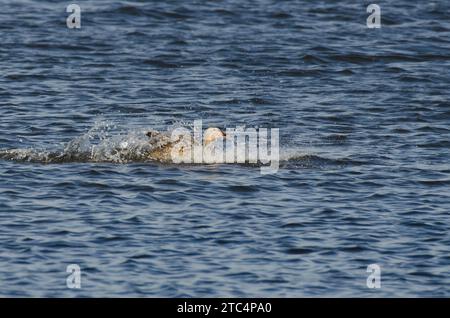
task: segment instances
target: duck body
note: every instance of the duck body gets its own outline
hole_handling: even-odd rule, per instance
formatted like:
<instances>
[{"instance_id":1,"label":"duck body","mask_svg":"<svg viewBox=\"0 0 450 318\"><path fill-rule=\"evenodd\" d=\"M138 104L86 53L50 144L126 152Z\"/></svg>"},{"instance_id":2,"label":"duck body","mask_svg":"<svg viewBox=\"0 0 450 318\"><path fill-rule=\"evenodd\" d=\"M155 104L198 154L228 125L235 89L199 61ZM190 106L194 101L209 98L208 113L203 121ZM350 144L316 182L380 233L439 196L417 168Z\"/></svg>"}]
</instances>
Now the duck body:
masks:
<instances>
[{"instance_id":1,"label":"duck body","mask_svg":"<svg viewBox=\"0 0 450 318\"><path fill-rule=\"evenodd\" d=\"M221 140L225 135L219 128L208 128L205 132L203 138L203 142L198 143L197 141L192 142L192 136L187 133L169 136L152 130L146 134L150 138L150 142L153 146L148 155L148 159L162 162L175 163L184 162L182 163L202 162L203 154L208 154L213 147L212 146L216 141ZM201 158L198 158L199 153Z\"/></svg>"}]
</instances>

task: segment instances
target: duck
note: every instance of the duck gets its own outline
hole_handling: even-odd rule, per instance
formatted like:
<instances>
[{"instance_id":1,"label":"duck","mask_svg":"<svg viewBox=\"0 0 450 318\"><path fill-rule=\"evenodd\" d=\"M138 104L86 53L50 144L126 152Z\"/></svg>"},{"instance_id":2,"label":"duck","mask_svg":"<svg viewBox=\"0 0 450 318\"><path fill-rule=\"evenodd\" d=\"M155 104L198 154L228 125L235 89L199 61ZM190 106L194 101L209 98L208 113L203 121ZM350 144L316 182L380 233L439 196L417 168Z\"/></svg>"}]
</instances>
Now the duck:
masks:
<instances>
[{"instance_id":1,"label":"duck","mask_svg":"<svg viewBox=\"0 0 450 318\"><path fill-rule=\"evenodd\" d=\"M192 146L195 148L201 146L204 154L212 151L212 147L217 141L221 141L227 136L220 128L214 127L208 127L203 134L203 144L199 145L197 141L192 142L192 138L191 134L187 133L176 135L174 139L173 137L157 131L149 131L145 134L150 138L150 143L152 147L148 154L148 159L163 162L173 163L186 162L192 162Z\"/></svg>"}]
</instances>

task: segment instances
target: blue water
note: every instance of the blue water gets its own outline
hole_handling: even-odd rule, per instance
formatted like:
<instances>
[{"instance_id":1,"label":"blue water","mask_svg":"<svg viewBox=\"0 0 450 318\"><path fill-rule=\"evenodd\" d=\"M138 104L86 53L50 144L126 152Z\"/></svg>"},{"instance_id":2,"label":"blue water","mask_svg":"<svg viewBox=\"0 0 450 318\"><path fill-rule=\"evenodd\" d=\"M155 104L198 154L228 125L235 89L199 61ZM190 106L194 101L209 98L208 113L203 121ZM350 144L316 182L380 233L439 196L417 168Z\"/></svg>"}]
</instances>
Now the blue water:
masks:
<instances>
[{"instance_id":1,"label":"blue water","mask_svg":"<svg viewBox=\"0 0 450 318\"><path fill-rule=\"evenodd\" d=\"M146 1L132 2L74 1L82 7L82 29L66 28L66 3L59 1L0 1L0 153L19 148L23 155L4 156L0 163L0 296L120 297L189 296L308 296L357 297L450 296L450 71L450 4L446 1L378 1L382 11L382 29L367 29L367 1ZM147 129L166 131L201 118L205 126L279 128L282 159L278 173L263 176L254 165L179 165L137 160L118 161L112 152L122 141L131 144L131 160L146 138ZM366 266L377 263L381 268L381 289L368 289ZM68 289L66 266L77 263L81 269L81 289ZM70 151L76 159L55 163L45 159L49 153Z\"/></svg>"}]
</instances>

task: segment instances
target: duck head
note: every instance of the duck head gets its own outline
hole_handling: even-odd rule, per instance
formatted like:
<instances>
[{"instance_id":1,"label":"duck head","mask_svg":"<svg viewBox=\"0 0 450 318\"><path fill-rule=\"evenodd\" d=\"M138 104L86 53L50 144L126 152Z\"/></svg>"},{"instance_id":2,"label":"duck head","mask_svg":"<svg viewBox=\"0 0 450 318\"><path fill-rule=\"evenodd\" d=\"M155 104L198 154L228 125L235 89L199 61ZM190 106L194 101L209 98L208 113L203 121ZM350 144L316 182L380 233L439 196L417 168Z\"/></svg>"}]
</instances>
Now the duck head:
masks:
<instances>
[{"instance_id":1,"label":"duck head","mask_svg":"<svg viewBox=\"0 0 450 318\"><path fill-rule=\"evenodd\" d=\"M214 127L209 127L204 133L204 145L207 145L213 142L214 142L220 138L225 138L226 136L226 135L223 131L218 128Z\"/></svg>"}]
</instances>

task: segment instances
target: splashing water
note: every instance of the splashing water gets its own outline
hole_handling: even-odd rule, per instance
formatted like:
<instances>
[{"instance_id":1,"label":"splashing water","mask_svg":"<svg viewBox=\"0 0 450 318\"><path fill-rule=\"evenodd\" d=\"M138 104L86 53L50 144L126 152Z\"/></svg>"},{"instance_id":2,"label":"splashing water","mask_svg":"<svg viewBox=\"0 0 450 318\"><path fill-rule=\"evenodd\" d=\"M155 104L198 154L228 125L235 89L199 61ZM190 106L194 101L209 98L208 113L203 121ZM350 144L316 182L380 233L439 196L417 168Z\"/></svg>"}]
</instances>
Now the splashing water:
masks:
<instances>
[{"instance_id":1,"label":"splashing water","mask_svg":"<svg viewBox=\"0 0 450 318\"><path fill-rule=\"evenodd\" d=\"M136 161L144 161L151 146L148 141L148 137L146 137L144 131L130 131L125 134L121 133L114 135L110 135L110 130L116 126L108 122L97 122L91 129L82 135L72 140L61 150L53 151L30 148L20 149L12 149L0 150L0 158L6 160L35 162L40 163L57 163L80 162L101 162L124 163Z\"/></svg>"},{"instance_id":2,"label":"splashing water","mask_svg":"<svg viewBox=\"0 0 450 318\"><path fill-rule=\"evenodd\" d=\"M147 162L162 161L151 157L151 153L154 149L165 145L170 139L171 131L177 127L170 127L167 132L157 134L153 137L149 139L147 132L155 130L149 129L138 129L113 133L111 132L117 127L113 123L106 121L97 121L92 128L80 136L75 138L66 144L62 150L51 151L47 149L26 148L14 149L6 149L0 150L0 159L22 162L42 163L47 164L65 163L86 162L96 163L105 162L122 164L134 162ZM294 147L286 147L280 150L280 162L283 167L300 168L328 165L344 165L351 162L345 163L341 160L330 159L324 158L300 151ZM213 159L207 157L212 155L204 153L205 162L213 162ZM243 164L258 167L262 164ZM248 158L248 149L244 149L246 157ZM216 143L213 147L219 147Z\"/></svg>"}]
</instances>

